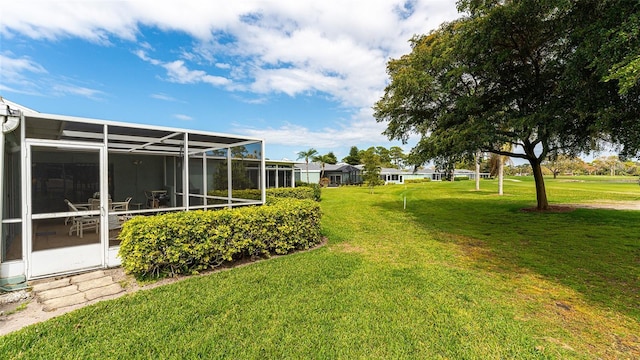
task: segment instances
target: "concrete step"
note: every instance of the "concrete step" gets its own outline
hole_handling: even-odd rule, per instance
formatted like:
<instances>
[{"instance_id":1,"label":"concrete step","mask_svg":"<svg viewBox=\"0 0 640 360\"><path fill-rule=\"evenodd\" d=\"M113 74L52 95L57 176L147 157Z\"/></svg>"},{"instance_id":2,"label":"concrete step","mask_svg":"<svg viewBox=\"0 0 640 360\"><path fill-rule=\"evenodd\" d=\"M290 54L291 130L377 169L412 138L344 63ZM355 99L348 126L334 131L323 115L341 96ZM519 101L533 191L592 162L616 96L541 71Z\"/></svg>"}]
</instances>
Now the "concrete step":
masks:
<instances>
[{"instance_id":1,"label":"concrete step","mask_svg":"<svg viewBox=\"0 0 640 360\"><path fill-rule=\"evenodd\" d=\"M79 282L74 282L77 286L78 290L82 292L87 290L101 287L109 285L114 283L111 276L105 276L93 279Z\"/></svg>"},{"instance_id":2,"label":"concrete step","mask_svg":"<svg viewBox=\"0 0 640 360\"><path fill-rule=\"evenodd\" d=\"M98 271L94 271L78 275L72 276L70 277L70 281L73 283L77 283L95 279L100 278L106 276L104 272L105 271L99 270Z\"/></svg>"},{"instance_id":3,"label":"concrete step","mask_svg":"<svg viewBox=\"0 0 640 360\"><path fill-rule=\"evenodd\" d=\"M59 308L75 305L83 303L87 301L84 293L77 293L77 294L66 296L56 298L44 301L43 304L43 311L53 311Z\"/></svg>"},{"instance_id":4,"label":"concrete step","mask_svg":"<svg viewBox=\"0 0 640 360\"><path fill-rule=\"evenodd\" d=\"M47 290L35 293L35 295L38 301L42 303L47 300L76 294L80 292L76 284L71 284L66 286Z\"/></svg>"},{"instance_id":5,"label":"concrete step","mask_svg":"<svg viewBox=\"0 0 640 360\"><path fill-rule=\"evenodd\" d=\"M123 287L116 283L112 283L112 284L102 287L90 289L85 292L85 296L88 301L93 300L104 297L117 294L124 291Z\"/></svg>"},{"instance_id":6,"label":"concrete step","mask_svg":"<svg viewBox=\"0 0 640 360\"><path fill-rule=\"evenodd\" d=\"M92 272L56 280L39 282L33 286L33 292L38 302L42 303L44 311L52 311L60 308L79 304L104 297L114 295L124 291L121 285L114 282L113 278L105 274L103 270Z\"/></svg>"},{"instance_id":7,"label":"concrete step","mask_svg":"<svg viewBox=\"0 0 640 360\"><path fill-rule=\"evenodd\" d=\"M43 281L36 283L32 286L32 291L35 293L48 290L62 287L67 286L70 284L70 278L62 278L64 279L60 279L51 281Z\"/></svg>"}]
</instances>

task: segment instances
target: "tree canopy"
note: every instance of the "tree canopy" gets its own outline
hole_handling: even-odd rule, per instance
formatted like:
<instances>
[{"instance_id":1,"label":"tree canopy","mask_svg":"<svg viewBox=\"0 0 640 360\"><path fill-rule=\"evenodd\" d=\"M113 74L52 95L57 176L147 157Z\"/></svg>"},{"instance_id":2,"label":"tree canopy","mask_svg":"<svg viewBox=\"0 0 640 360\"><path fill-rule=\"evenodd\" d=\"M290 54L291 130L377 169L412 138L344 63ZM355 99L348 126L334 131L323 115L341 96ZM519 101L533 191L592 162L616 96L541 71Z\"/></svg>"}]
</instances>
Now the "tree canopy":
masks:
<instances>
[{"instance_id":1,"label":"tree canopy","mask_svg":"<svg viewBox=\"0 0 640 360\"><path fill-rule=\"evenodd\" d=\"M391 168L402 168L406 161L407 155L405 155L402 148L398 146L392 146L388 149L383 146L374 146L370 147L366 150L360 150L355 146L351 146L349 155L343 158L342 161L351 165L357 165L364 164L363 158L365 157L367 152L371 152L378 157L379 166Z\"/></svg>"},{"instance_id":2,"label":"tree canopy","mask_svg":"<svg viewBox=\"0 0 640 360\"><path fill-rule=\"evenodd\" d=\"M324 178L325 169L325 165L328 164L334 164L338 161L335 160L335 156L331 151L330 153L322 155L317 155L312 158L313 161L321 164L321 173L320 178L321 176L321 182L323 177Z\"/></svg>"},{"instance_id":3,"label":"tree canopy","mask_svg":"<svg viewBox=\"0 0 640 360\"><path fill-rule=\"evenodd\" d=\"M362 176L363 180L370 190L370 193L374 193L373 192L374 187L382 184L383 182L380 177L381 169L381 159L375 148L372 147L365 151L361 153L361 158L363 165L363 172Z\"/></svg>"},{"instance_id":4,"label":"tree canopy","mask_svg":"<svg viewBox=\"0 0 640 360\"><path fill-rule=\"evenodd\" d=\"M545 210L548 205L541 164L551 153L573 155L592 150L604 142L620 144L626 154L636 154L640 148L640 126L637 120L640 107L640 86L633 73L638 55L638 31L631 31L640 11L638 1L554 0L527 1L466 0L458 2L459 10L465 12L464 16L426 35L411 38L411 53L388 62L387 71L391 78L383 96L374 106L376 120L388 122L385 134L390 138L406 142L411 134L418 134L421 138L408 157L416 165L433 159L438 163L452 163L469 158L477 151L524 159L531 164L536 183L537 207Z\"/></svg>"},{"instance_id":5,"label":"tree canopy","mask_svg":"<svg viewBox=\"0 0 640 360\"><path fill-rule=\"evenodd\" d=\"M349 155L343 158L342 161L348 164L352 165L356 165L360 164L360 155L357 146L351 146L349 153Z\"/></svg>"},{"instance_id":6,"label":"tree canopy","mask_svg":"<svg viewBox=\"0 0 640 360\"><path fill-rule=\"evenodd\" d=\"M326 154L326 158L325 159L327 164L331 164L333 165L337 163L338 162L337 158L333 152L331 150L330 152Z\"/></svg>"}]
</instances>

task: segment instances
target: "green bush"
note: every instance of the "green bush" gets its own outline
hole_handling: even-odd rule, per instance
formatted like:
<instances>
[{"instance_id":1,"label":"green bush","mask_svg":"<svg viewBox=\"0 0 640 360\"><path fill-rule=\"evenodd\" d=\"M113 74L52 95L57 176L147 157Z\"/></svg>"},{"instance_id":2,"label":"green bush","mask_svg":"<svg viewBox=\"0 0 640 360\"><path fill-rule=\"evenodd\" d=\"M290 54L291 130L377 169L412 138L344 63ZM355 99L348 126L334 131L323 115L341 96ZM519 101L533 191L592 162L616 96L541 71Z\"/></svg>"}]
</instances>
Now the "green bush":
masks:
<instances>
[{"instance_id":1,"label":"green bush","mask_svg":"<svg viewBox=\"0 0 640 360\"><path fill-rule=\"evenodd\" d=\"M293 188L271 188L266 190L267 201L271 198L284 198L307 199L311 199L316 201L320 201L321 193L320 186L316 184ZM258 189L248 189L244 190L233 190L232 197L237 198L260 200L261 198L261 191ZM213 190L208 192L208 196L214 196L227 197L227 190ZM222 200L208 199L208 204L225 203L227 201Z\"/></svg>"},{"instance_id":2,"label":"green bush","mask_svg":"<svg viewBox=\"0 0 640 360\"><path fill-rule=\"evenodd\" d=\"M285 254L293 250L308 249L320 242L320 206L312 200L278 199L270 205L208 211L203 210L171 213L145 217L141 216L133 218L125 223L119 236L121 242L119 252L123 268L139 278L173 276L180 274L192 274L219 266L225 261L231 261L248 256L267 256L272 253Z\"/></svg>"},{"instance_id":3,"label":"green bush","mask_svg":"<svg viewBox=\"0 0 640 360\"><path fill-rule=\"evenodd\" d=\"M314 187L298 187L294 188L275 188L267 189L266 193L268 197L283 198L308 199L319 201L319 194L316 198L316 191ZM319 193L319 186L316 185L316 187Z\"/></svg>"},{"instance_id":4,"label":"green bush","mask_svg":"<svg viewBox=\"0 0 640 360\"><path fill-rule=\"evenodd\" d=\"M232 197L236 198L257 200L261 200L261 190L257 189L246 189L242 190L232 190ZM211 196L228 197L228 190L212 190L207 192L207 195ZM226 200L208 199L208 204L226 203Z\"/></svg>"},{"instance_id":5,"label":"green bush","mask_svg":"<svg viewBox=\"0 0 640 360\"><path fill-rule=\"evenodd\" d=\"M321 186L318 184L313 184L303 183L302 182L300 186L297 185L298 183L296 182L296 186L300 188L311 188L313 191L313 196L312 198L316 201L321 201Z\"/></svg>"},{"instance_id":6,"label":"green bush","mask_svg":"<svg viewBox=\"0 0 640 360\"><path fill-rule=\"evenodd\" d=\"M465 181L470 180L470 177L468 176L456 176L458 177L454 177L454 181Z\"/></svg>"},{"instance_id":7,"label":"green bush","mask_svg":"<svg viewBox=\"0 0 640 360\"><path fill-rule=\"evenodd\" d=\"M431 179L429 178L425 178L421 179L408 179L404 180L405 185L406 184L415 183L420 183L431 182Z\"/></svg>"}]
</instances>

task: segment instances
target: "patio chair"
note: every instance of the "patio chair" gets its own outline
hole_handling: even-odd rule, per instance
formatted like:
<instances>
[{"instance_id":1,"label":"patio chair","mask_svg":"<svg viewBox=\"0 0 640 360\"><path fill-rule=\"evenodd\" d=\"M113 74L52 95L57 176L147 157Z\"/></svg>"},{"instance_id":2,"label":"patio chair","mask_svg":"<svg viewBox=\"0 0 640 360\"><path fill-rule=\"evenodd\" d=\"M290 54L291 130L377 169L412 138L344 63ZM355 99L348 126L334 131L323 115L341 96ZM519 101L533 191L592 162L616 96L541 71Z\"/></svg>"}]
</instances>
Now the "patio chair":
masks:
<instances>
[{"instance_id":1,"label":"patio chair","mask_svg":"<svg viewBox=\"0 0 640 360\"><path fill-rule=\"evenodd\" d=\"M101 205L100 199L92 198L88 199L88 201L90 205L90 210L96 210L100 209L100 203ZM108 207L111 208L112 206L112 201L109 197L108 202Z\"/></svg>"},{"instance_id":2,"label":"patio chair","mask_svg":"<svg viewBox=\"0 0 640 360\"><path fill-rule=\"evenodd\" d=\"M111 209L114 211L128 211L129 209L129 204L132 199L132 197L128 197L122 202L117 202L113 203L113 205Z\"/></svg>"},{"instance_id":3,"label":"patio chair","mask_svg":"<svg viewBox=\"0 0 640 360\"><path fill-rule=\"evenodd\" d=\"M145 189L144 193L147 201L146 204L148 208L158 208L158 201L154 196L154 194L150 191L146 191Z\"/></svg>"},{"instance_id":4,"label":"patio chair","mask_svg":"<svg viewBox=\"0 0 640 360\"><path fill-rule=\"evenodd\" d=\"M77 237L83 238L84 229L85 230L95 229L97 235L99 226L99 218L94 216L86 215L75 215L71 217L71 225L69 229L69 235L70 237L75 230ZM89 210L88 208L81 207L77 207L68 200L66 199L64 200L71 212L77 212Z\"/></svg>"},{"instance_id":5,"label":"patio chair","mask_svg":"<svg viewBox=\"0 0 640 360\"><path fill-rule=\"evenodd\" d=\"M123 217L115 215L109 215L108 218L108 227L109 231L121 229L122 225L126 219Z\"/></svg>"}]
</instances>

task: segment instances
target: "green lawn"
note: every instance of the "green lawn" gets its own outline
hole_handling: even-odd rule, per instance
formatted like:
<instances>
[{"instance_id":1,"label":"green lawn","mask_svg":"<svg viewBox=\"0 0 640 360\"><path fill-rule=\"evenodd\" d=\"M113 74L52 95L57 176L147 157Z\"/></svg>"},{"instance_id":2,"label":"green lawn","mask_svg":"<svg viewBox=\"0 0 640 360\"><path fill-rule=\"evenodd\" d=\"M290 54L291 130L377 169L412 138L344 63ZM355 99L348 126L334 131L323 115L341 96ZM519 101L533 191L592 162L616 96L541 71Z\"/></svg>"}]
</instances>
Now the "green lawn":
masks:
<instances>
[{"instance_id":1,"label":"green lawn","mask_svg":"<svg viewBox=\"0 0 640 360\"><path fill-rule=\"evenodd\" d=\"M505 181L505 196L497 196L497 181L482 181L480 191L474 191L474 182L438 182L380 187L371 195L365 186L323 190L323 231L330 242L317 250L275 258L96 304L0 338L0 358L122 358L200 358L263 359L267 358L368 359L491 359L504 358L611 359L640 358L640 211L580 209L562 213L541 213L520 211L535 205L534 183L529 179L515 178ZM551 204L605 201L640 201L640 185L631 182L591 181L587 178L546 179Z\"/></svg>"}]
</instances>

